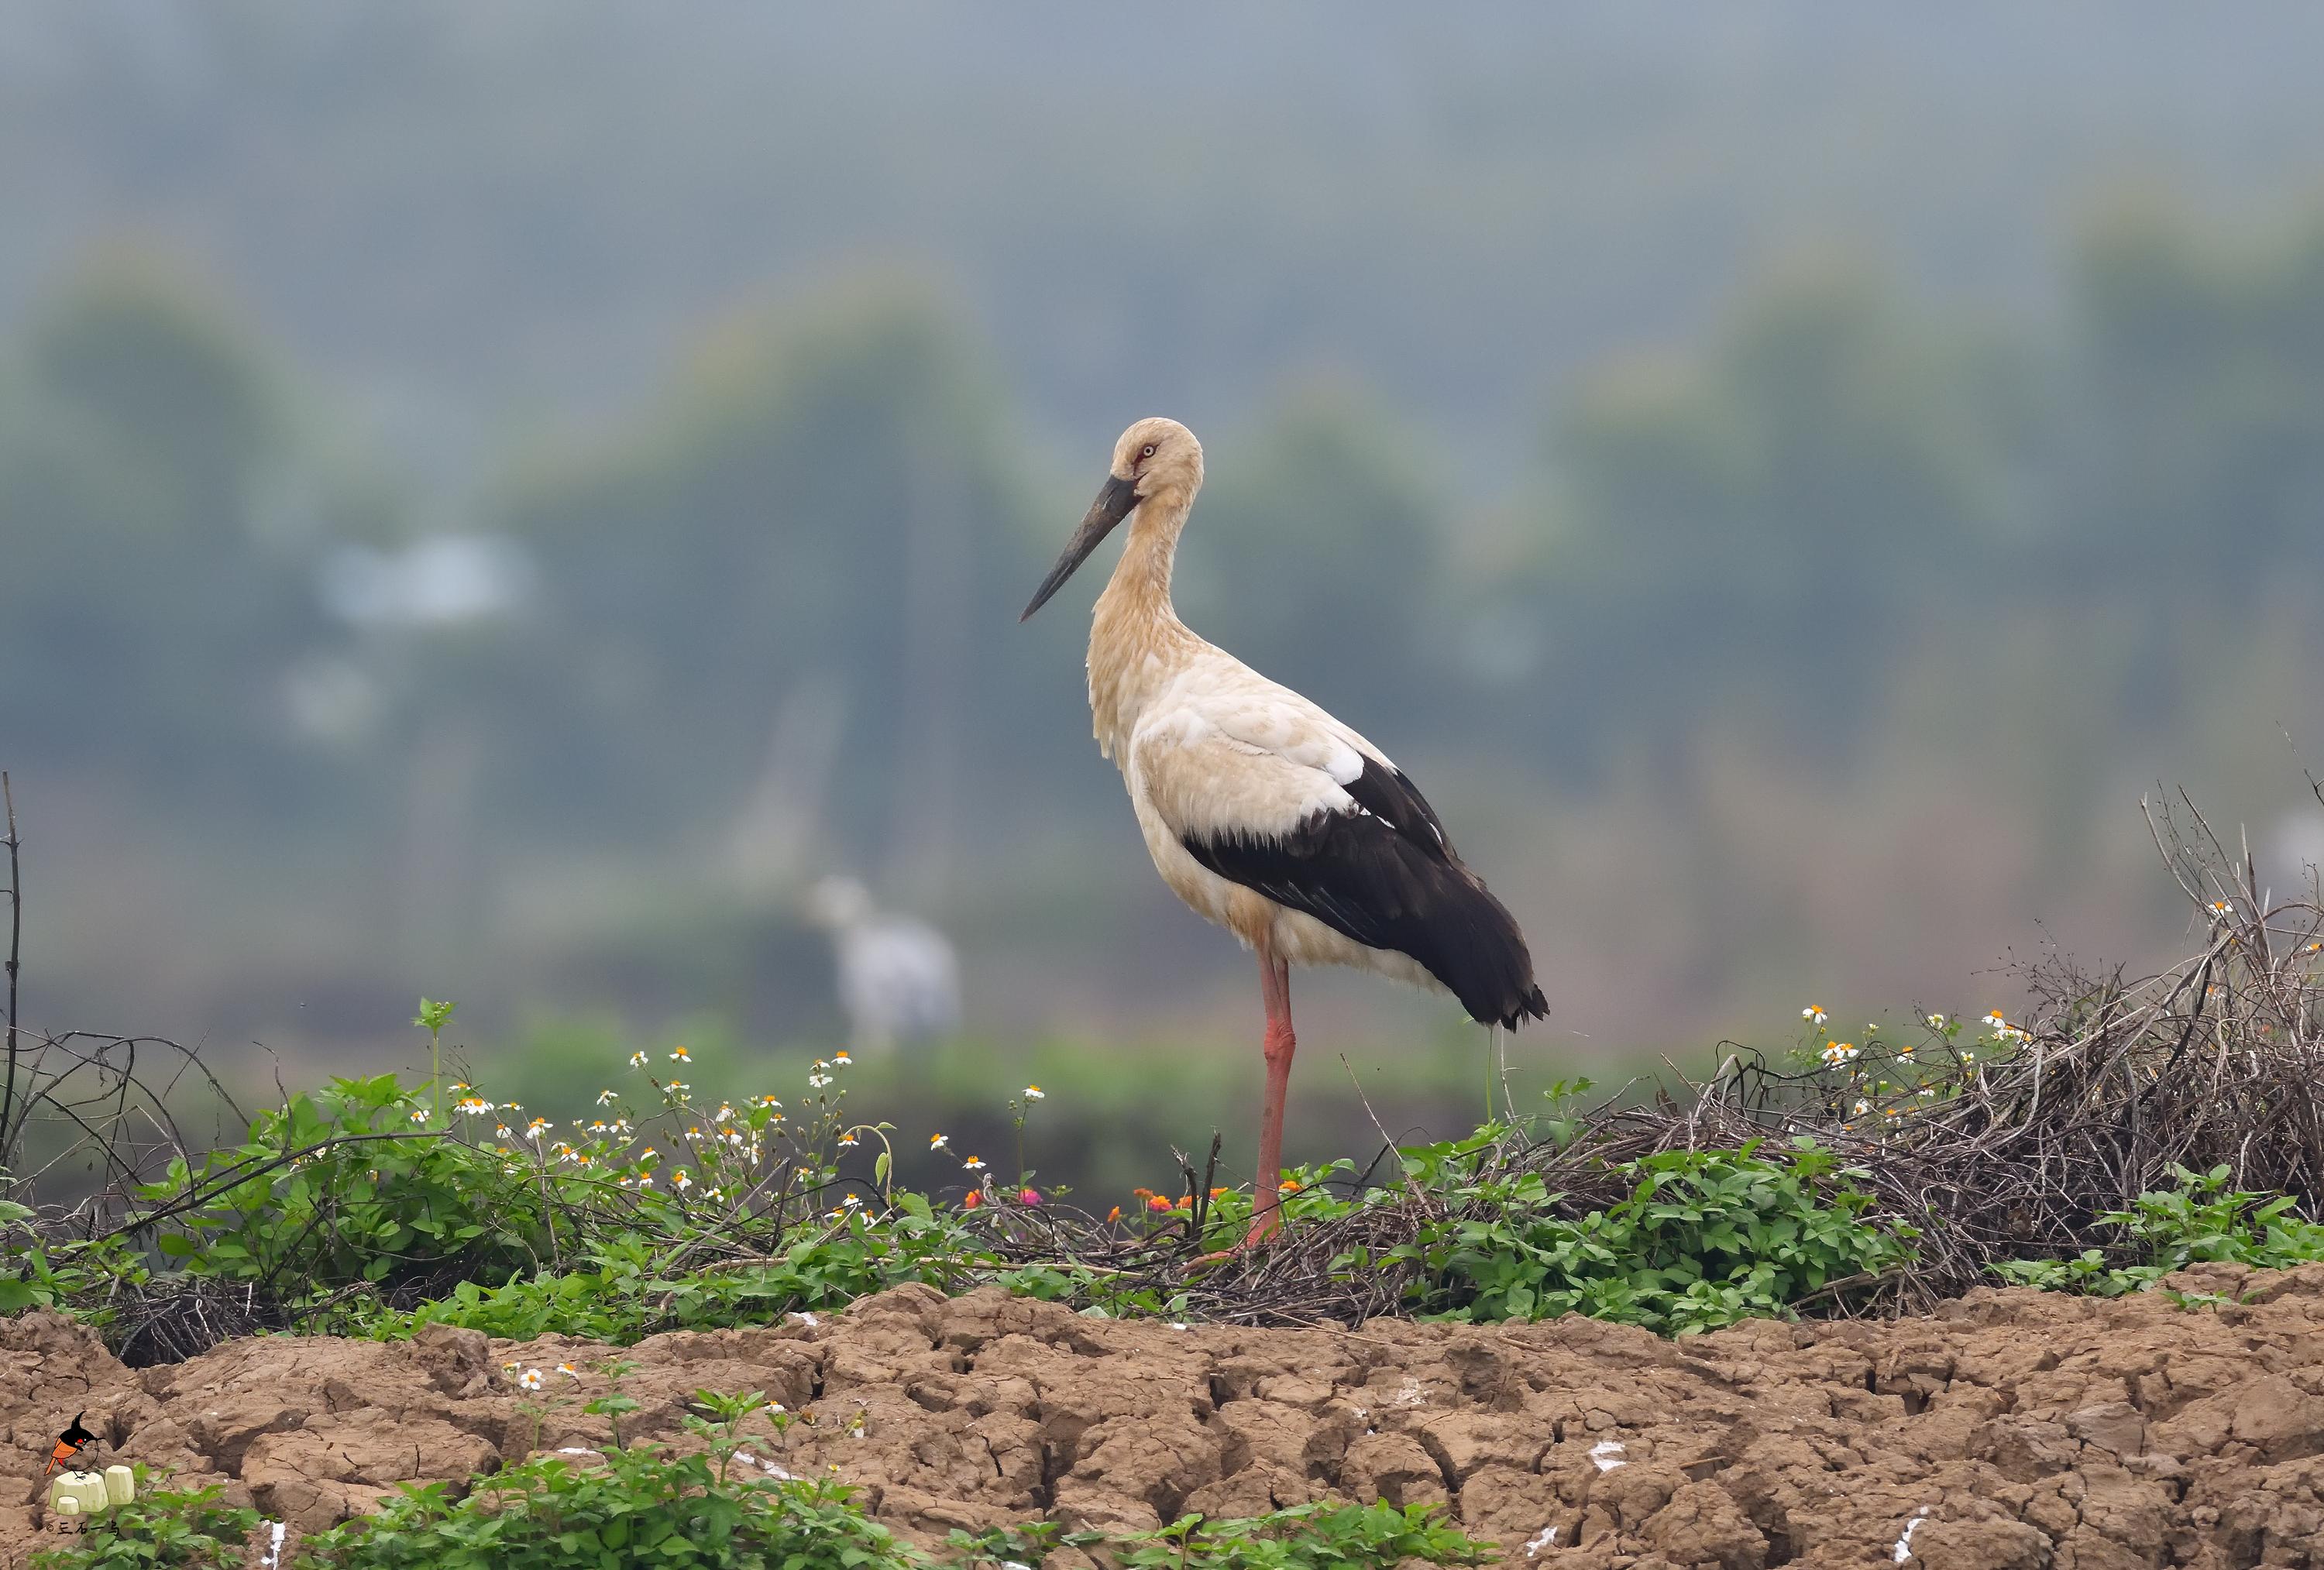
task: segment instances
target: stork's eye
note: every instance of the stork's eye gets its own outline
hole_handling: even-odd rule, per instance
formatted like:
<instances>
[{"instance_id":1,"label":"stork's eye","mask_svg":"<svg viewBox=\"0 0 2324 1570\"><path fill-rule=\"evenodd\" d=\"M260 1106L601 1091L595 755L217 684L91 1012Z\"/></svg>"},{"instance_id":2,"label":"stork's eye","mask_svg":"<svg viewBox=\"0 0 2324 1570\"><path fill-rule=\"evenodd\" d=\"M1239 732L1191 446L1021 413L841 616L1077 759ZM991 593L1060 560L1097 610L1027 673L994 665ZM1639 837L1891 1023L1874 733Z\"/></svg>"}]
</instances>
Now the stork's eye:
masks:
<instances>
[{"instance_id":1,"label":"stork's eye","mask_svg":"<svg viewBox=\"0 0 2324 1570\"><path fill-rule=\"evenodd\" d=\"M1141 459L1152 457L1156 452L1156 445L1150 443L1144 445L1141 451Z\"/></svg>"}]
</instances>

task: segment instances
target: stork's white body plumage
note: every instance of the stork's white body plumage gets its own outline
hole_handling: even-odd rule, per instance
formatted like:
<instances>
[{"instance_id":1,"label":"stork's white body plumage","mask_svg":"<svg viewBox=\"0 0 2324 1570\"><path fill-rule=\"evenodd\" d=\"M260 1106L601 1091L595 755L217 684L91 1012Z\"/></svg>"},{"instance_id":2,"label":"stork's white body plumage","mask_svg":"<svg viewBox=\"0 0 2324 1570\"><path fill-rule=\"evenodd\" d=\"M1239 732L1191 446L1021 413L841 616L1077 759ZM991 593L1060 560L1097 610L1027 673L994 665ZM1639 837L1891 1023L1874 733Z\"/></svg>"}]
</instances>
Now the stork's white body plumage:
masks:
<instances>
[{"instance_id":1,"label":"stork's white body plumage","mask_svg":"<svg viewBox=\"0 0 2324 1570\"><path fill-rule=\"evenodd\" d=\"M1118 765L1151 857L1164 881L1194 911L1231 931L1260 957L1268 1070L1251 1243L1280 1225L1277 1198L1282 1110L1294 1047L1287 976L1291 964L1353 966L1454 995L1477 1020L1512 1025L1547 1010L1516 922L1456 856L1433 808L1381 750L1311 701L1266 678L1185 628L1170 600L1175 548L1204 477L1202 447L1176 421L1147 418L1120 437L1105 487L1024 615L1030 617L1116 525L1131 520L1125 551L1093 611L1087 670L1094 731L1102 752Z\"/></svg>"},{"instance_id":2,"label":"stork's white body plumage","mask_svg":"<svg viewBox=\"0 0 2324 1570\"><path fill-rule=\"evenodd\" d=\"M1282 840L1321 814L1365 814L1346 787L1360 777L1366 758L1391 770L1394 767L1378 748L1304 696L1263 677L1236 657L1187 633L1192 642L1149 702L1122 705L1127 738L1115 747L1101 733L1101 749L1117 761L1150 854L1165 883L1195 912L1293 965L1337 965L1369 969L1438 992L1444 987L1410 955L1367 944L1203 865L1187 848L1187 840L1213 840L1237 833Z\"/></svg>"}]
</instances>

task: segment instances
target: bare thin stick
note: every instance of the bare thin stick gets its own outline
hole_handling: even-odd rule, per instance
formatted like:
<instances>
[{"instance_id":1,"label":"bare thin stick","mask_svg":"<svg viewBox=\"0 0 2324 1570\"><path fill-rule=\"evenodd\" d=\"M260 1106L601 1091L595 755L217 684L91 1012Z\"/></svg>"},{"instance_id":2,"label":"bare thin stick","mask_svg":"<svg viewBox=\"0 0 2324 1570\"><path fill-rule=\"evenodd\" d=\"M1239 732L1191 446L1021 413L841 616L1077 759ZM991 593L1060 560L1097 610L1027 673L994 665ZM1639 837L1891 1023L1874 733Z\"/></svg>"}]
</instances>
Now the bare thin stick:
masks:
<instances>
[{"instance_id":1,"label":"bare thin stick","mask_svg":"<svg viewBox=\"0 0 2324 1570\"><path fill-rule=\"evenodd\" d=\"M5 968L6 993L5 1088L0 1088L0 1175L13 1171L14 1104L19 1055L18 987L20 961L22 899L19 842L13 802L13 789L6 771L0 771L0 803L5 803L5 839L9 862L10 939Z\"/></svg>"},{"instance_id":2,"label":"bare thin stick","mask_svg":"<svg viewBox=\"0 0 2324 1570\"><path fill-rule=\"evenodd\" d=\"M1397 1149L1396 1140L1388 1134L1370 1101L1345 1055L1340 1053L1340 1059L1369 1120L1372 1122L1383 1142L1384 1150L1391 1153ZM1399 1172L1409 1193L1417 1198L1422 1191L1399 1161Z\"/></svg>"}]
</instances>

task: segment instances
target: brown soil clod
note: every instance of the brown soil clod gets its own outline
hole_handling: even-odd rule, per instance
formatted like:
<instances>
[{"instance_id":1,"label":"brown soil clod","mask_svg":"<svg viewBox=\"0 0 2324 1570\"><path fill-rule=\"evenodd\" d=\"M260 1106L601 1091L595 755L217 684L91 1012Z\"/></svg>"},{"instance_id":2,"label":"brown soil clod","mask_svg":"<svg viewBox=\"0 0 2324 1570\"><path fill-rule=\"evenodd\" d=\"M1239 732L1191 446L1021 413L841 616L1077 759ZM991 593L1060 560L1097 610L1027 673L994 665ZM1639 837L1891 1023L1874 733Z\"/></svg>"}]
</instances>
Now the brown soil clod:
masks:
<instances>
[{"instance_id":1,"label":"brown soil clod","mask_svg":"<svg viewBox=\"0 0 2324 1570\"><path fill-rule=\"evenodd\" d=\"M877 1517L914 1539L1047 1516L1075 1529L1148 1529L1185 1510L1237 1517L1321 1499L1442 1503L1514 1566L1586 1570L1906 1565L1938 1570L2070 1570L2324 1563L2324 1265L2272 1276L2218 1268L2181 1284L2237 1299L2228 1312L2185 1310L2160 1293L2111 1300L1984 1289L1923 1318L1884 1322L1751 1323L1678 1344L1584 1319L1486 1327L1374 1322L1361 1333L1100 1321L987 1289L950 1301L922 1287L886 1292L816 1323L658 1336L619 1353L558 1338L516 1345L439 1327L401 1345L291 1337L241 1338L170 1367L131 1371L64 1318L38 1312L0 1323L0 1397L11 1426L0 1474L0 1567L11 1570L71 1526L47 1518L38 1474L50 1438L77 1409L124 1442L116 1457L171 1469L181 1484L214 1481L301 1533L367 1511L402 1482L469 1478L533 1447L554 1450L601 1448L610 1437L581 1405L604 1384L595 1372L527 1398L500 1369L631 1360L624 1439L679 1443L693 1390L760 1391L813 1420L749 1435L752 1464L794 1476L837 1474Z\"/></svg>"}]
</instances>

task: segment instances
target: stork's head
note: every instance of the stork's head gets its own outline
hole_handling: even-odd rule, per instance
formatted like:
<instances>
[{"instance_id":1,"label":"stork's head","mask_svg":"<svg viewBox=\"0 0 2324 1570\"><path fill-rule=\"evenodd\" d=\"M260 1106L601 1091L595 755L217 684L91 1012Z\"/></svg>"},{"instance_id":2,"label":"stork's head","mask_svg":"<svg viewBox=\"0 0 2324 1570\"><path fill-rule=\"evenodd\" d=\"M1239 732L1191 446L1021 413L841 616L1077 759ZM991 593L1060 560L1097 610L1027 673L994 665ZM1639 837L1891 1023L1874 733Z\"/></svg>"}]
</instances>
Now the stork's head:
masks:
<instances>
[{"instance_id":1,"label":"stork's head","mask_svg":"<svg viewBox=\"0 0 2324 1570\"><path fill-rule=\"evenodd\" d=\"M1106 535L1144 503L1161 502L1180 517L1204 482L1203 448L1191 431L1175 420L1153 416L1132 424L1117 441L1108 478L1078 528L1019 620L1028 619L1067 580Z\"/></svg>"}]
</instances>

